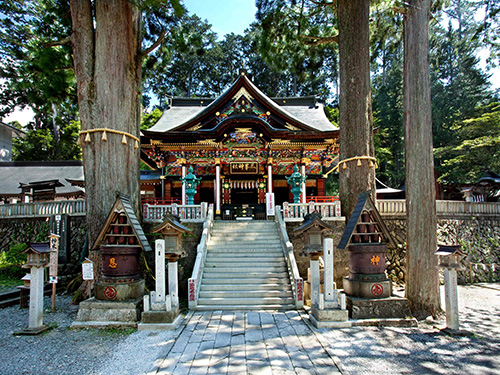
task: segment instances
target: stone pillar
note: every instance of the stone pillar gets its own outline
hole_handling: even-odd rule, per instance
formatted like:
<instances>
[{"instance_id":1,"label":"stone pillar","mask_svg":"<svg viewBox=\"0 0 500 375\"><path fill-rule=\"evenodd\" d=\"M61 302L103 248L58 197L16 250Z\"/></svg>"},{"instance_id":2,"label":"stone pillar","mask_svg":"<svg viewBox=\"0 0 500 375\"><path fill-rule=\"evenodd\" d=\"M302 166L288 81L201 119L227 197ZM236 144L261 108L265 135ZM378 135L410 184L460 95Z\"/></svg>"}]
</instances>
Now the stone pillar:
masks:
<instances>
[{"instance_id":1,"label":"stone pillar","mask_svg":"<svg viewBox=\"0 0 500 375\"><path fill-rule=\"evenodd\" d=\"M168 257L168 282L169 294L171 302L172 310L176 311L179 307L178 284L178 264L177 262L179 257L176 255L172 255Z\"/></svg>"},{"instance_id":2,"label":"stone pillar","mask_svg":"<svg viewBox=\"0 0 500 375\"><path fill-rule=\"evenodd\" d=\"M155 276L156 280L155 283L156 301L151 302L164 303L165 301L166 294L165 287L166 289L165 278L165 240L161 239L157 239L155 242Z\"/></svg>"},{"instance_id":3,"label":"stone pillar","mask_svg":"<svg viewBox=\"0 0 500 375\"><path fill-rule=\"evenodd\" d=\"M220 216L221 198L221 187L220 166L220 159L216 158L215 160L216 168L216 174L214 187L215 189L215 207L216 211L215 213Z\"/></svg>"},{"instance_id":4,"label":"stone pillar","mask_svg":"<svg viewBox=\"0 0 500 375\"><path fill-rule=\"evenodd\" d=\"M446 320L447 328L455 330L459 330L458 296L457 289L457 273L456 269L450 268L445 268L444 271L445 300Z\"/></svg>"},{"instance_id":5,"label":"stone pillar","mask_svg":"<svg viewBox=\"0 0 500 375\"><path fill-rule=\"evenodd\" d=\"M319 306L320 292L320 276L319 257L321 256L321 252L309 253L311 258L310 262L311 276L311 307L315 306L316 308Z\"/></svg>"},{"instance_id":6,"label":"stone pillar","mask_svg":"<svg viewBox=\"0 0 500 375\"><path fill-rule=\"evenodd\" d=\"M272 158L269 158L268 160L267 171L268 179L267 183L268 187L267 191L268 193L272 193L273 192L273 188L272 169Z\"/></svg>"},{"instance_id":7,"label":"stone pillar","mask_svg":"<svg viewBox=\"0 0 500 375\"><path fill-rule=\"evenodd\" d=\"M301 203L306 203L306 184L305 179L301 186ZM301 166L301 172L302 176L306 176L306 165L304 162Z\"/></svg>"},{"instance_id":8,"label":"stone pillar","mask_svg":"<svg viewBox=\"0 0 500 375\"><path fill-rule=\"evenodd\" d=\"M40 329L43 325L43 305L44 283L44 267L31 267L30 274L31 272L30 289L29 314L29 321L28 330L35 330Z\"/></svg>"},{"instance_id":9,"label":"stone pillar","mask_svg":"<svg viewBox=\"0 0 500 375\"><path fill-rule=\"evenodd\" d=\"M325 238L323 245L324 272L324 292L325 308L334 308L338 307L338 295L336 290L334 287L334 262L333 239L331 238Z\"/></svg>"},{"instance_id":10,"label":"stone pillar","mask_svg":"<svg viewBox=\"0 0 500 375\"><path fill-rule=\"evenodd\" d=\"M186 205L186 188L184 183L182 183L181 201L182 206L183 205ZM186 176L186 166L184 163L182 166L182 178L185 178Z\"/></svg>"}]
</instances>

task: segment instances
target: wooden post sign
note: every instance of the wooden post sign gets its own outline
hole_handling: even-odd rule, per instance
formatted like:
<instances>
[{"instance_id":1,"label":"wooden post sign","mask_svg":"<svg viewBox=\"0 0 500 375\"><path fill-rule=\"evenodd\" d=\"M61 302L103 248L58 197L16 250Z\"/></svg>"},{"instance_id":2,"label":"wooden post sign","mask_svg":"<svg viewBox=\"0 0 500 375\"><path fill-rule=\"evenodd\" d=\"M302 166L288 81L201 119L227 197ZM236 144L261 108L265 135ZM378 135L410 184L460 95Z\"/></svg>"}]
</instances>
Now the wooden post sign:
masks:
<instances>
[{"instance_id":1,"label":"wooden post sign","mask_svg":"<svg viewBox=\"0 0 500 375\"><path fill-rule=\"evenodd\" d=\"M58 256L59 242L60 236L56 234L51 233L49 236L49 245L51 251L49 255L49 281L52 285L52 311L55 311L56 287L57 282L58 264Z\"/></svg>"}]
</instances>

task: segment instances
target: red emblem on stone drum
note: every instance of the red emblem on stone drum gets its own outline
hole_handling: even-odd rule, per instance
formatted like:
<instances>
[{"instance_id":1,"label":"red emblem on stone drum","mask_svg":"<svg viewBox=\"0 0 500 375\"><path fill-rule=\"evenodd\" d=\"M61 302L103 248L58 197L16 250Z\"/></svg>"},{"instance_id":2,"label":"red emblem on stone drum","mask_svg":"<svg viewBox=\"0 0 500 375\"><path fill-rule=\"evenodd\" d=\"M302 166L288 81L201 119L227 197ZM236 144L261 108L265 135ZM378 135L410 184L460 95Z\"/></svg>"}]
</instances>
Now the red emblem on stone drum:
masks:
<instances>
[{"instance_id":1,"label":"red emblem on stone drum","mask_svg":"<svg viewBox=\"0 0 500 375\"><path fill-rule=\"evenodd\" d=\"M378 296L382 295L383 291L383 287L382 285L377 283L378 284L374 284L371 288L371 292L374 296Z\"/></svg>"},{"instance_id":2,"label":"red emblem on stone drum","mask_svg":"<svg viewBox=\"0 0 500 375\"><path fill-rule=\"evenodd\" d=\"M117 294L117 292L115 288L111 286L105 288L104 293L105 298L112 300L116 298Z\"/></svg>"}]
</instances>

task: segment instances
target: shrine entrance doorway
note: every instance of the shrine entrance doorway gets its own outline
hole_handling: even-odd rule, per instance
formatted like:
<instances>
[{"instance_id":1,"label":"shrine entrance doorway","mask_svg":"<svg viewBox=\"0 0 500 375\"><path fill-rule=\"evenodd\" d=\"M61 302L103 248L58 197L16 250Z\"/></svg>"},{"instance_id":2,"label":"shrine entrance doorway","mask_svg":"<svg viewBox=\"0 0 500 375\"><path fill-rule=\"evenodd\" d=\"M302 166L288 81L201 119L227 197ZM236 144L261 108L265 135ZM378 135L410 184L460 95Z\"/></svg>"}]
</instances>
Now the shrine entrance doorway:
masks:
<instances>
[{"instance_id":1,"label":"shrine entrance doorway","mask_svg":"<svg viewBox=\"0 0 500 375\"><path fill-rule=\"evenodd\" d=\"M231 204L235 205L250 204L258 204L258 193L257 188L244 189L240 188L234 188L231 192Z\"/></svg>"}]
</instances>

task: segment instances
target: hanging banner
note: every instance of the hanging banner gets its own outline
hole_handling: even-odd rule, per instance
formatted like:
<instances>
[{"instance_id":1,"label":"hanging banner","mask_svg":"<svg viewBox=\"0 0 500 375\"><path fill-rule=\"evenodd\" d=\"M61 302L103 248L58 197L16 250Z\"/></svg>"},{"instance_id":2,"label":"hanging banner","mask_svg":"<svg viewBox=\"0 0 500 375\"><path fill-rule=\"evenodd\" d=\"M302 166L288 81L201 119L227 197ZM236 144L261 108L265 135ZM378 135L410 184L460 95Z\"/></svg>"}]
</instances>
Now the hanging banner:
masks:
<instances>
[{"instance_id":1,"label":"hanging banner","mask_svg":"<svg viewBox=\"0 0 500 375\"><path fill-rule=\"evenodd\" d=\"M266 208L267 216L274 216L275 214L275 208L274 193L266 193Z\"/></svg>"}]
</instances>

